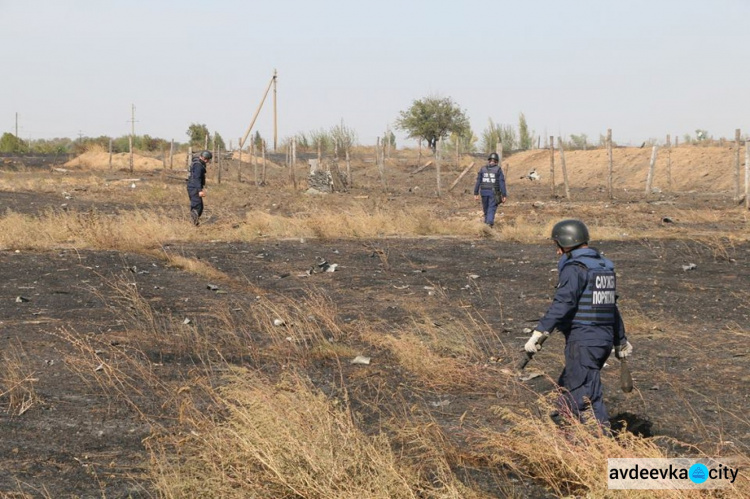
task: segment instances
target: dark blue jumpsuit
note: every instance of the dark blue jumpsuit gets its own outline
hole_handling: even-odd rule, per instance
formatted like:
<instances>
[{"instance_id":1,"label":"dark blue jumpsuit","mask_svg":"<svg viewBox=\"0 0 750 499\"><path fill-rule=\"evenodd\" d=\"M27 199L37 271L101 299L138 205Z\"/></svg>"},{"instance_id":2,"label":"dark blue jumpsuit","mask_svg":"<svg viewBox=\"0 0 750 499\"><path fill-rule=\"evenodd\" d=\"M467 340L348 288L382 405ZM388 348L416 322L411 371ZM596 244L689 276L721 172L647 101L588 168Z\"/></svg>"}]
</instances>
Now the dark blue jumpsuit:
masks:
<instances>
[{"instance_id":1,"label":"dark blue jumpsuit","mask_svg":"<svg viewBox=\"0 0 750 499\"><path fill-rule=\"evenodd\" d=\"M584 398L589 400L595 416L602 427L609 430L609 417L603 399L600 371L609 356L614 344L625 346L627 341L624 325L616 303L616 289L614 267L611 261L603 257L594 248L580 248L563 255L558 263L559 281L553 302L537 326L537 331L550 332L556 328L564 334L566 340L565 349L565 365L557 384L565 390L560 400L561 412L566 412L584 420L582 412L588 407Z\"/></svg>"},{"instance_id":2,"label":"dark blue jumpsuit","mask_svg":"<svg viewBox=\"0 0 750 499\"><path fill-rule=\"evenodd\" d=\"M478 174L474 189L474 195L481 195L484 218L484 223L493 226L495 215L498 205L495 200L495 192L499 192L503 197L507 197L505 181L501 166L488 164L481 168Z\"/></svg>"},{"instance_id":3,"label":"dark blue jumpsuit","mask_svg":"<svg viewBox=\"0 0 750 499\"><path fill-rule=\"evenodd\" d=\"M195 157L192 162L187 184L187 189L191 204L190 209L196 211L199 217L203 214L203 198L199 196L199 192L204 189L206 174L206 165L199 157Z\"/></svg>"}]
</instances>

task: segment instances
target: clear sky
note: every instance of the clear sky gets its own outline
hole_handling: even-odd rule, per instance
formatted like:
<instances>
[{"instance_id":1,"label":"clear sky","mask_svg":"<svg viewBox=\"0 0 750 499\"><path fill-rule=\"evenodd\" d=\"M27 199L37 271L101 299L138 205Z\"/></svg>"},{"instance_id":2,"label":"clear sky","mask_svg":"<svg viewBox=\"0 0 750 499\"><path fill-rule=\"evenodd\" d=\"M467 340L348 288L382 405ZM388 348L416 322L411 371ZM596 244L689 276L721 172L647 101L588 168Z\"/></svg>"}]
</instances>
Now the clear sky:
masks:
<instances>
[{"instance_id":1,"label":"clear sky","mask_svg":"<svg viewBox=\"0 0 750 499\"><path fill-rule=\"evenodd\" d=\"M410 0L269 0L0 0L0 53L4 71L0 79L0 133L15 131L16 112L21 139L129 134L132 103L135 107L136 133L185 142L188 125L199 122L236 144L247 128L275 68L278 72L278 139L343 123L357 131L360 144L372 144L414 100L429 96L450 97L465 111L477 136L492 121L516 126L521 112L537 136L585 134L594 142L611 127L617 143L639 144L645 140L706 130L714 137L733 137L737 127L750 134L750 0L467 0L450 2ZM267 139L272 138L271 95L254 127ZM409 144L397 129L397 145Z\"/></svg>"}]
</instances>

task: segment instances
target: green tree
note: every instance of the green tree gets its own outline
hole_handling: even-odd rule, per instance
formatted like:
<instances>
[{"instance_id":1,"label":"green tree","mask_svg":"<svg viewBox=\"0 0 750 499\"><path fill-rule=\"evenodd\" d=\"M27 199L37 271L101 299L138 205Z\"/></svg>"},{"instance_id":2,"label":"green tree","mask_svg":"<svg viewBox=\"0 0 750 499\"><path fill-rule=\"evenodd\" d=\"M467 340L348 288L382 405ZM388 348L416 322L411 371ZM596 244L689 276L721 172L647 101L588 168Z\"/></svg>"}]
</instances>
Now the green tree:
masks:
<instances>
[{"instance_id":1,"label":"green tree","mask_svg":"<svg viewBox=\"0 0 750 499\"><path fill-rule=\"evenodd\" d=\"M263 140L258 130L256 132L252 140L254 147L256 151L261 151L262 149L263 144Z\"/></svg>"},{"instance_id":2,"label":"green tree","mask_svg":"<svg viewBox=\"0 0 750 499\"><path fill-rule=\"evenodd\" d=\"M460 134L456 133L451 133L447 142L447 148L452 151L456 151L457 146L461 153L472 153L476 151L476 143L479 139L474 134L470 127Z\"/></svg>"},{"instance_id":3,"label":"green tree","mask_svg":"<svg viewBox=\"0 0 750 499\"><path fill-rule=\"evenodd\" d=\"M528 150L532 148L533 144L533 135L529 131L526 119L524 114L520 112L519 119L519 123L518 127L519 135L519 149L524 150Z\"/></svg>"},{"instance_id":4,"label":"green tree","mask_svg":"<svg viewBox=\"0 0 750 499\"><path fill-rule=\"evenodd\" d=\"M68 138L55 138L53 139L38 139L31 142L29 147L35 152L41 154L66 154L70 152L72 148L72 140Z\"/></svg>"},{"instance_id":5,"label":"green tree","mask_svg":"<svg viewBox=\"0 0 750 499\"><path fill-rule=\"evenodd\" d=\"M338 144L338 149L342 152L347 150L354 146L357 140L357 133L351 128L346 126L342 120L340 124L331 128L330 135L334 143ZM394 143L391 145L395 147L395 135L393 138Z\"/></svg>"},{"instance_id":6,"label":"green tree","mask_svg":"<svg viewBox=\"0 0 750 499\"><path fill-rule=\"evenodd\" d=\"M205 124L192 123L189 127L186 133L189 138L189 144L195 149L199 148L203 148L205 144L205 139L209 134L209 130Z\"/></svg>"},{"instance_id":7,"label":"green tree","mask_svg":"<svg viewBox=\"0 0 750 499\"><path fill-rule=\"evenodd\" d=\"M327 130L323 129L309 131L310 146L313 150L313 152L321 151L321 154L324 154L331 149L333 142L332 136Z\"/></svg>"},{"instance_id":8,"label":"green tree","mask_svg":"<svg viewBox=\"0 0 750 499\"><path fill-rule=\"evenodd\" d=\"M224 140L218 132L216 132L209 137L209 148L216 150L226 150L226 146Z\"/></svg>"},{"instance_id":9,"label":"green tree","mask_svg":"<svg viewBox=\"0 0 750 499\"><path fill-rule=\"evenodd\" d=\"M4 133L0 139L0 152L7 153L20 153L28 150L27 144L21 139L10 133Z\"/></svg>"},{"instance_id":10,"label":"green tree","mask_svg":"<svg viewBox=\"0 0 750 499\"><path fill-rule=\"evenodd\" d=\"M503 125L494 123L490 118L488 126L482 133L482 143L484 152L489 153L495 151L497 142L501 142L503 153L510 153L516 146L517 140L515 131L511 125Z\"/></svg>"},{"instance_id":11,"label":"green tree","mask_svg":"<svg viewBox=\"0 0 750 499\"><path fill-rule=\"evenodd\" d=\"M450 98L427 97L423 99L414 101L409 109L401 112L395 124L398 128L407 132L409 138L424 139L435 154L438 140L447 138L450 133L455 133L461 135L465 134L470 125L464 111Z\"/></svg>"},{"instance_id":12,"label":"green tree","mask_svg":"<svg viewBox=\"0 0 750 499\"><path fill-rule=\"evenodd\" d=\"M696 129L695 134L696 132L696 142L701 142L707 140L711 138L709 135L708 131L703 129Z\"/></svg>"},{"instance_id":13,"label":"green tree","mask_svg":"<svg viewBox=\"0 0 750 499\"><path fill-rule=\"evenodd\" d=\"M570 139L568 142L567 147L570 149L586 150L588 147L588 139L587 135L583 133L579 135L571 134Z\"/></svg>"}]
</instances>

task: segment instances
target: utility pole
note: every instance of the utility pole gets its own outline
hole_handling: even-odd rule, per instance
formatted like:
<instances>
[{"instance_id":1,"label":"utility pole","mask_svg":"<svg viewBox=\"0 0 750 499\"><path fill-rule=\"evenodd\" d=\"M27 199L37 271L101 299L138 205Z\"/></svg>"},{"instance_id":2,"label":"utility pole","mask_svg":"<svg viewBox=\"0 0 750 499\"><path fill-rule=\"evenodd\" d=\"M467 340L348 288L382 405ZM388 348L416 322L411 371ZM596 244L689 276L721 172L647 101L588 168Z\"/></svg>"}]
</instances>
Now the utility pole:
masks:
<instances>
[{"instance_id":1,"label":"utility pole","mask_svg":"<svg viewBox=\"0 0 750 499\"><path fill-rule=\"evenodd\" d=\"M135 108L134 104L131 104L131 121L130 119L131 125L131 136L135 138L135 121L136 123L135 116Z\"/></svg>"},{"instance_id":2,"label":"utility pole","mask_svg":"<svg viewBox=\"0 0 750 499\"><path fill-rule=\"evenodd\" d=\"M273 116L274 132L274 152L277 147L277 139L278 135L277 130L277 71L275 68L272 80L273 82L273 110L274 118Z\"/></svg>"},{"instance_id":3,"label":"utility pole","mask_svg":"<svg viewBox=\"0 0 750 499\"><path fill-rule=\"evenodd\" d=\"M16 112L15 115L15 137L18 138L18 112Z\"/></svg>"},{"instance_id":4,"label":"utility pole","mask_svg":"<svg viewBox=\"0 0 750 499\"><path fill-rule=\"evenodd\" d=\"M241 140L239 146L243 147L253 127L271 88L273 87L274 91L273 101L274 100L273 108L274 106L274 150L276 150L277 144L276 106L276 87L277 73L274 69L274 74L269 82L264 94L247 130Z\"/></svg>"}]
</instances>

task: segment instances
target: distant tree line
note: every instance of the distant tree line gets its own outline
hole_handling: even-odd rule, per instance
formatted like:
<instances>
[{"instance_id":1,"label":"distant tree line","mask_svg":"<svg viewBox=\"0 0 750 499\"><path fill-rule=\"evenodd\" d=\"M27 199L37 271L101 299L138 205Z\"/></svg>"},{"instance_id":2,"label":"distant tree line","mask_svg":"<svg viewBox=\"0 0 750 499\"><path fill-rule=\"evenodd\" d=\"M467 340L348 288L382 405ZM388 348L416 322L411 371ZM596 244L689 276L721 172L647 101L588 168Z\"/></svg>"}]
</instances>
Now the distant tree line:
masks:
<instances>
[{"instance_id":1,"label":"distant tree line","mask_svg":"<svg viewBox=\"0 0 750 499\"><path fill-rule=\"evenodd\" d=\"M80 137L76 139L66 138L24 140L11 133L4 133L0 138L0 153L13 154L79 154L92 149L109 150L111 140L113 153L125 153L130 151L130 135L124 135L114 138L106 136L92 137ZM207 147L212 150L215 146L222 149L227 149L224 141L218 132L210 133L206 124L192 123L186 133L189 139L187 143L175 142L175 150L186 150L189 145L196 151ZM143 152L158 152L169 150L172 141L144 134L133 136L133 149Z\"/></svg>"}]
</instances>

